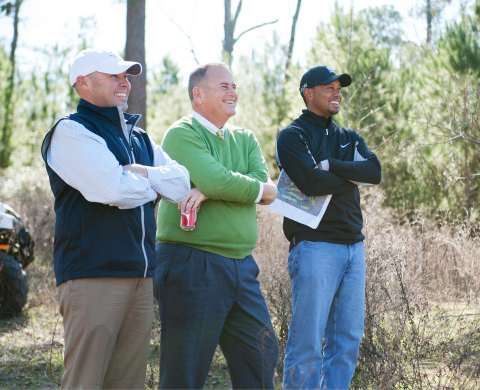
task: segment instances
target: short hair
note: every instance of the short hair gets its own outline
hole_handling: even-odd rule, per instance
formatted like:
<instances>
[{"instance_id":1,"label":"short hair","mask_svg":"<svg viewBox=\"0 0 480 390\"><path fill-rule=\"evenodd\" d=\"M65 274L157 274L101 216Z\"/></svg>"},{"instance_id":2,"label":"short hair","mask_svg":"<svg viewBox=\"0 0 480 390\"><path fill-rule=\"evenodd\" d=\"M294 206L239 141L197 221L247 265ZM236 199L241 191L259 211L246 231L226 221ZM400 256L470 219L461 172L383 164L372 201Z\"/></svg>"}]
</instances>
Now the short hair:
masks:
<instances>
[{"instance_id":1,"label":"short hair","mask_svg":"<svg viewBox=\"0 0 480 390\"><path fill-rule=\"evenodd\" d=\"M223 62L212 62L198 65L197 67L193 69L189 76L188 87L188 91L189 97L191 102L193 102L193 89L196 87L205 88L208 78L207 72L209 68L213 68L220 67L230 70L228 65Z\"/></svg>"}]
</instances>

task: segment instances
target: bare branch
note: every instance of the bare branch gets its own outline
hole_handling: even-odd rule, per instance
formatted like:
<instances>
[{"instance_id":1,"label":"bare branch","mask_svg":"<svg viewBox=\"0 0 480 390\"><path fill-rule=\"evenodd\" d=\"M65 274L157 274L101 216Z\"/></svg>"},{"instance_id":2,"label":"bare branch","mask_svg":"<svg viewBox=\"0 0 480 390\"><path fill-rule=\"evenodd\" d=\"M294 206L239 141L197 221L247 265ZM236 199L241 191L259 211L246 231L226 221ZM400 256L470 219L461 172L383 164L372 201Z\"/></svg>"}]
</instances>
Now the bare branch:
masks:
<instances>
[{"instance_id":1,"label":"bare branch","mask_svg":"<svg viewBox=\"0 0 480 390\"><path fill-rule=\"evenodd\" d=\"M435 127L441 130L446 130L456 135L456 136L453 137L448 140L450 140L457 139L455 138L460 138L466 141L467 141L480 145L480 141L478 141L464 135L460 129L460 131L456 131L451 128L449 128L432 123L431 122L427 120L427 124L431 126Z\"/></svg>"},{"instance_id":2,"label":"bare branch","mask_svg":"<svg viewBox=\"0 0 480 390\"><path fill-rule=\"evenodd\" d=\"M236 43L240 37L245 34L255 29L262 27L266 25L274 24L274 23L278 22L279 19L277 19L277 20L260 24L260 25L255 26L248 29L241 33L235 40Z\"/></svg>"},{"instance_id":3,"label":"bare branch","mask_svg":"<svg viewBox=\"0 0 480 390\"><path fill-rule=\"evenodd\" d=\"M235 29L236 23L238 19L241 9L242 5L242 1L244 0L240 0L237 8L233 22L233 29Z\"/></svg>"},{"instance_id":4,"label":"bare branch","mask_svg":"<svg viewBox=\"0 0 480 390\"><path fill-rule=\"evenodd\" d=\"M376 147L375 149L380 149L382 146L396 135L397 135L400 130L398 130L394 132L393 133L377 146Z\"/></svg>"},{"instance_id":5,"label":"bare branch","mask_svg":"<svg viewBox=\"0 0 480 390\"><path fill-rule=\"evenodd\" d=\"M464 180L468 178L469 177L475 177L480 176L480 173L476 173L478 174L469 174L468 177L455 177L455 180Z\"/></svg>"},{"instance_id":6,"label":"bare branch","mask_svg":"<svg viewBox=\"0 0 480 390\"><path fill-rule=\"evenodd\" d=\"M474 143L478 145L480 145L480 141L475 140L468 137L466 137L462 135L461 138L467 141Z\"/></svg>"},{"instance_id":7,"label":"bare branch","mask_svg":"<svg viewBox=\"0 0 480 390\"><path fill-rule=\"evenodd\" d=\"M389 102L385 103L383 106L376 108L378 109L372 110L368 113L368 114L361 118L360 122L362 121L371 115L382 109L390 103L391 102Z\"/></svg>"},{"instance_id":8,"label":"bare branch","mask_svg":"<svg viewBox=\"0 0 480 390\"><path fill-rule=\"evenodd\" d=\"M430 146L434 146L444 144L449 142L458 138L461 138L461 136L454 136L456 137L452 137L446 140L436 142L428 143L419 144L418 147L419 148Z\"/></svg>"},{"instance_id":9,"label":"bare branch","mask_svg":"<svg viewBox=\"0 0 480 390\"><path fill-rule=\"evenodd\" d=\"M197 64L199 64L199 61L196 55L194 48L193 42L191 36L184 31L170 16L166 14L166 15L173 24L186 36L190 43L191 48L190 49L189 51L191 52Z\"/></svg>"},{"instance_id":10,"label":"bare branch","mask_svg":"<svg viewBox=\"0 0 480 390\"><path fill-rule=\"evenodd\" d=\"M176 23L167 13L160 4L160 7L169 20L176 26L189 41L190 43L190 50L189 50L192 54L196 63L199 64L199 61L196 55L194 48L193 42L191 36L184 31L181 27L181 26Z\"/></svg>"},{"instance_id":11,"label":"bare branch","mask_svg":"<svg viewBox=\"0 0 480 390\"><path fill-rule=\"evenodd\" d=\"M450 128L445 127L431 122L428 120L425 122L416 121L416 123L427 125L437 128L441 130L445 130L454 134L456 135L445 140L433 143L424 144L420 144L419 147L432 146L449 142L456 139L460 139L480 145L480 141L467 137L460 132L458 132Z\"/></svg>"},{"instance_id":12,"label":"bare branch","mask_svg":"<svg viewBox=\"0 0 480 390\"><path fill-rule=\"evenodd\" d=\"M296 11L293 17L293 21L292 24L290 41L288 50L286 63L285 68L285 79L289 80L288 79L287 71L290 65L292 56L295 38L296 25L297 23L298 18L302 0L297 0L297 4Z\"/></svg>"},{"instance_id":13,"label":"bare branch","mask_svg":"<svg viewBox=\"0 0 480 390\"><path fill-rule=\"evenodd\" d=\"M327 41L326 41L324 42L323 42L325 46L330 53L333 57L339 66L341 70L342 67L342 62L338 59L334 53L333 49L330 48Z\"/></svg>"}]
</instances>

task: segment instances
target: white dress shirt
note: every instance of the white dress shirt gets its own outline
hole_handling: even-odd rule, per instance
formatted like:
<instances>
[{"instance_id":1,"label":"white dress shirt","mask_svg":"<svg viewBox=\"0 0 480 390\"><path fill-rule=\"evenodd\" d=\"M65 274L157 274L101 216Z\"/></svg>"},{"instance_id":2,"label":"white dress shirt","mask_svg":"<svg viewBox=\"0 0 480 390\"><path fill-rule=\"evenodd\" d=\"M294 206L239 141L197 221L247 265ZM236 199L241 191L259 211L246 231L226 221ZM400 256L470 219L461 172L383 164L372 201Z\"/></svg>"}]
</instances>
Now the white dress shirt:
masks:
<instances>
[{"instance_id":1,"label":"white dress shirt","mask_svg":"<svg viewBox=\"0 0 480 390\"><path fill-rule=\"evenodd\" d=\"M157 198L157 193L167 200L175 203L182 200L190 193L190 180L188 170L169 157L160 146L150 139L154 153L153 167L146 167L148 179L129 171L124 171L114 154L109 150L104 139L87 129L79 123L72 120L62 120L57 126L53 134L47 153L47 163L56 174L69 185L79 191L88 201L106 204L124 209L134 208L142 205Z\"/></svg>"},{"instance_id":2,"label":"white dress shirt","mask_svg":"<svg viewBox=\"0 0 480 390\"><path fill-rule=\"evenodd\" d=\"M201 115L195 111L193 110L192 114L193 118L197 120L201 125L213 134L217 136L217 131L221 129L223 136L225 136L225 125L224 125L220 128L217 127ZM259 180L260 186L259 193L254 203L259 203L263 195L264 187L264 183L260 182Z\"/></svg>"}]
</instances>

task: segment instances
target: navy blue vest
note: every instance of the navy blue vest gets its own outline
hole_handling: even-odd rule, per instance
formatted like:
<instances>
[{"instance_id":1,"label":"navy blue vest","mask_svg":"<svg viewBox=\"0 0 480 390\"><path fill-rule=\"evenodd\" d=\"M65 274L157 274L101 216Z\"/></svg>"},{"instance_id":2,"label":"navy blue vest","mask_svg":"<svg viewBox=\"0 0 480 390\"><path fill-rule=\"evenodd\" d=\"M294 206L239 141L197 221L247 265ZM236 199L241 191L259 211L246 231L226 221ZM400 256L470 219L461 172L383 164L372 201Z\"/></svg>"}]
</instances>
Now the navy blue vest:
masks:
<instances>
[{"instance_id":1,"label":"navy blue vest","mask_svg":"<svg viewBox=\"0 0 480 390\"><path fill-rule=\"evenodd\" d=\"M66 119L73 120L104 139L109 149L117 159L120 165L126 165L134 162L148 166L153 166L154 154L147 132L133 126L140 119L140 115L123 114L131 134L129 143L123 132L118 109L114 107L105 108L96 106L82 99L79 103L76 112L61 119L46 135L42 145L42 152L55 200L54 208L56 215L54 251L54 268L57 286L70 279L103 277L137 277L152 276L155 265L155 233L154 202L150 202L133 209L122 209L104 204L87 201L80 192L67 184L48 166L46 157L52 134L60 121Z\"/></svg>"}]
</instances>

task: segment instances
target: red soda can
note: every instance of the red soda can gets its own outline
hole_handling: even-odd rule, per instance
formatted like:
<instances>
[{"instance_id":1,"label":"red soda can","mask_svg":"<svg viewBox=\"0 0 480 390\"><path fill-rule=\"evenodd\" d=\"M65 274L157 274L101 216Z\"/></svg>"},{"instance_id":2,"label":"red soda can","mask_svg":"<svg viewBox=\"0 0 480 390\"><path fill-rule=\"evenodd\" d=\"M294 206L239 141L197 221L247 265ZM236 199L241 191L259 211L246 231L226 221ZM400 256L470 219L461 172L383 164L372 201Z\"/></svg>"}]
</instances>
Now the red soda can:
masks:
<instances>
[{"instance_id":1,"label":"red soda can","mask_svg":"<svg viewBox=\"0 0 480 390\"><path fill-rule=\"evenodd\" d=\"M188 213L186 212L182 212L181 215L180 227L184 230L187 231L193 231L196 227L197 214L197 210L195 209Z\"/></svg>"}]
</instances>

